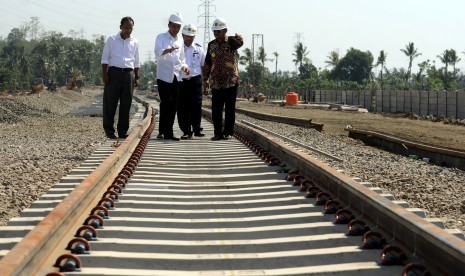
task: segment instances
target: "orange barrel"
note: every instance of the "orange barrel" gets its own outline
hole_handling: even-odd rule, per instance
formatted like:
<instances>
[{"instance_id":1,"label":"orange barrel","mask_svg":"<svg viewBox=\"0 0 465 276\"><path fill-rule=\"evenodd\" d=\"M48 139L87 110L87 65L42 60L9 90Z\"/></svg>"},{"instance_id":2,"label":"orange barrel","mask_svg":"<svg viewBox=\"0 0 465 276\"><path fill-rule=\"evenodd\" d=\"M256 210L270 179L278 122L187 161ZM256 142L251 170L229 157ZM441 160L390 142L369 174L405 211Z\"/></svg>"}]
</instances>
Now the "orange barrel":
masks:
<instances>
[{"instance_id":1,"label":"orange barrel","mask_svg":"<svg viewBox=\"0 0 465 276\"><path fill-rule=\"evenodd\" d=\"M290 92L286 94L286 105L298 105L298 94L294 92Z\"/></svg>"}]
</instances>

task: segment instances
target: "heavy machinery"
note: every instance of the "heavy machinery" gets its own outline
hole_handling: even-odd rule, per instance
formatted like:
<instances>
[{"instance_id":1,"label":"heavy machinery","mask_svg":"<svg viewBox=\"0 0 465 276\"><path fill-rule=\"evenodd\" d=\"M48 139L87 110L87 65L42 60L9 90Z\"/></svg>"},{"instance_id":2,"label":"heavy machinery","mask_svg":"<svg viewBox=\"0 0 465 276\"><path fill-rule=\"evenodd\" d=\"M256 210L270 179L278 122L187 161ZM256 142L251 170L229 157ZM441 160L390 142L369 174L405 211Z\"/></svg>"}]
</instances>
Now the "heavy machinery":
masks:
<instances>
[{"instance_id":1,"label":"heavy machinery","mask_svg":"<svg viewBox=\"0 0 465 276\"><path fill-rule=\"evenodd\" d=\"M33 82L33 84L31 92L34 93L42 93L40 92L44 91L45 87L44 83L43 78L35 78Z\"/></svg>"},{"instance_id":2,"label":"heavy machinery","mask_svg":"<svg viewBox=\"0 0 465 276\"><path fill-rule=\"evenodd\" d=\"M83 86L85 77L80 74L78 77L77 73L73 73L71 78L67 78L66 82L66 86L68 90L71 90L81 92L81 87Z\"/></svg>"}]
</instances>

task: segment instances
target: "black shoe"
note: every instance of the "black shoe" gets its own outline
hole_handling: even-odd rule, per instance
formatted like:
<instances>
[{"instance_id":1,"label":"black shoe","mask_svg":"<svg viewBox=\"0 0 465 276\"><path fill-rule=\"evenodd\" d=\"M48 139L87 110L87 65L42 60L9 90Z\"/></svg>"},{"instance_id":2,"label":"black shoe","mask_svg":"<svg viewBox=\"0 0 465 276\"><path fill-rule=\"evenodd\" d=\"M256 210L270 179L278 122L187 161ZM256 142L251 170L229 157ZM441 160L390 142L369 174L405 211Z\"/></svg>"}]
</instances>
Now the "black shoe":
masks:
<instances>
[{"instance_id":1,"label":"black shoe","mask_svg":"<svg viewBox=\"0 0 465 276\"><path fill-rule=\"evenodd\" d=\"M181 136L180 139L183 140L187 140L192 139L192 135L189 135L185 134Z\"/></svg>"},{"instance_id":2,"label":"black shoe","mask_svg":"<svg viewBox=\"0 0 465 276\"><path fill-rule=\"evenodd\" d=\"M180 141L180 138L172 136L173 137L164 137L165 141L166 140Z\"/></svg>"},{"instance_id":3,"label":"black shoe","mask_svg":"<svg viewBox=\"0 0 465 276\"><path fill-rule=\"evenodd\" d=\"M196 132L195 131L194 136L199 137L203 137L206 135L204 133L200 132Z\"/></svg>"},{"instance_id":4,"label":"black shoe","mask_svg":"<svg viewBox=\"0 0 465 276\"><path fill-rule=\"evenodd\" d=\"M223 138L223 140L228 140L232 139L232 136L228 135L225 135Z\"/></svg>"},{"instance_id":5,"label":"black shoe","mask_svg":"<svg viewBox=\"0 0 465 276\"><path fill-rule=\"evenodd\" d=\"M108 134L105 136L109 139L117 139L117 138L115 134Z\"/></svg>"},{"instance_id":6,"label":"black shoe","mask_svg":"<svg viewBox=\"0 0 465 276\"><path fill-rule=\"evenodd\" d=\"M126 134L122 135L117 135L120 137L118 138L125 139L129 136Z\"/></svg>"},{"instance_id":7,"label":"black shoe","mask_svg":"<svg viewBox=\"0 0 465 276\"><path fill-rule=\"evenodd\" d=\"M158 134L156 138L159 139L163 139L164 138L163 134Z\"/></svg>"},{"instance_id":8,"label":"black shoe","mask_svg":"<svg viewBox=\"0 0 465 276\"><path fill-rule=\"evenodd\" d=\"M225 138L222 136L218 136L216 135L210 139L213 141L217 141L222 140Z\"/></svg>"}]
</instances>

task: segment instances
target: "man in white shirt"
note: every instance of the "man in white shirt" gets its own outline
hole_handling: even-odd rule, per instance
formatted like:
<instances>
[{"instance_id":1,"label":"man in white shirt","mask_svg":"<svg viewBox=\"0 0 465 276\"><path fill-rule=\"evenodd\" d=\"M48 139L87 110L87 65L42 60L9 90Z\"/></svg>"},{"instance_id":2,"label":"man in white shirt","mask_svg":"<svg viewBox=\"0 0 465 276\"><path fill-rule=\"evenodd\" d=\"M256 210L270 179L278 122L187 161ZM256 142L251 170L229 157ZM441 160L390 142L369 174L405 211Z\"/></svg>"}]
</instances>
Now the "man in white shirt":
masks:
<instances>
[{"instance_id":1,"label":"man in white shirt","mask_svg":"<svg viewBox=\"0 0 465 276\"><path fill-rule=\"evenodd\" d=\"M180 85L180 92L178 102L178 109L177 111L179 127L184 132L180 139L191 139L193 134L197 137L202 137L206 135L202 133L201 122L202 92L202 79L201 77L202 67L205 61L205 52L199 44L193 42L198 29L193 24L185 24L182 30L182 34L184 42L184 51L187 63L190 70L190 74L182 73L182 81Z\"/></svg>"},{"instance_id":2,"label":"man in white shirt","mask_svg":"<svg viewBox=\"0 0 465 276\"><path fill-rule=\"evenodd\" d=\"M180 139L173 135L173 126L176 115L179 85L181 78L181 71L188 74L189 70L184 53L183 43L177 36L180 30L183 19L179 13L174 13L169 16L168 31L160 34L156 37L154 50L157 61L157 82L160 99L159 133L157 138L163 138L169 140L179 141Z\"/></svg>"},{"instance_id":3,"label":"man in white shirt","mask_svg":"<svg viewBox=\"0 0 465 276\"><path fill-rule=\"evenodd\" d=\"M119 116L117 126L118 136L123 139L127 137L127 132L129 128L129 121L132 98L134 87L138 85L140 63L139 58L139 44L136 38L131 37L134 24L134 20L130 17L123 17L120 23L120 32L112 36L107 39L103 49L101 61L102 67L102 79L104 83L103 108L103 127L107 137L111 139L116 139L114 124L114 118L119 101Z\"/></svg>"}]
</instances>

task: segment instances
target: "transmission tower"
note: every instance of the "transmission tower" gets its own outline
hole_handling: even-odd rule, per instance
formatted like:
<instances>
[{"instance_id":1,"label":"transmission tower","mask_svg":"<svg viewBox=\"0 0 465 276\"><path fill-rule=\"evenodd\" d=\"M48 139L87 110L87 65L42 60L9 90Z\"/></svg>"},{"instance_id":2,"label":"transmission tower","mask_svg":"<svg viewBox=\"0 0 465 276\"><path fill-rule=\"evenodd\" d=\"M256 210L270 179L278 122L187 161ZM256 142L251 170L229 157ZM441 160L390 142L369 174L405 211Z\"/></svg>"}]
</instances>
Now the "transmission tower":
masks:
<instances>
[{"instance_id":1,"label":"transmission tower","mask_svg":"<svg viewBox=\"0 0 465 276\"><path fill-rule=\"evenodd\" d=\"M214 15L210 13L210 7L214 7L216 12L216 6L211 4L214 0L201 0L201 3L198 8L200 10L204 10L204 11L199 17L199 18L203 18L203 24L198 27L198 29L204 29L204 35L203 46L205 50L207 46L207 45L210 41L210 18L215 16Z\"/></svg>"},{"instance_id":2,"label":"transmission tower","mask_svg":"<svg viewBox=\"0 0 465 276\"><path fill-rule=\"evenodd\" d=\"M294 45L298 44L303 38L303 33L295 33L294 40L296 41Z\"/></svg>"},{"instance_id":3,"label":"transmission tower","mask_svg":"<svg viewBox=\"0 0 465 276\"><path fill-rule=\"evenodd\" d=\"M252 34L252 63L254 63L255 55L255 41L257 38L257 43L258 47L260 47L264 48L264 35L262 34ZM261 38L261 46L259 43Z\"/></svg>"}]
</instances>

